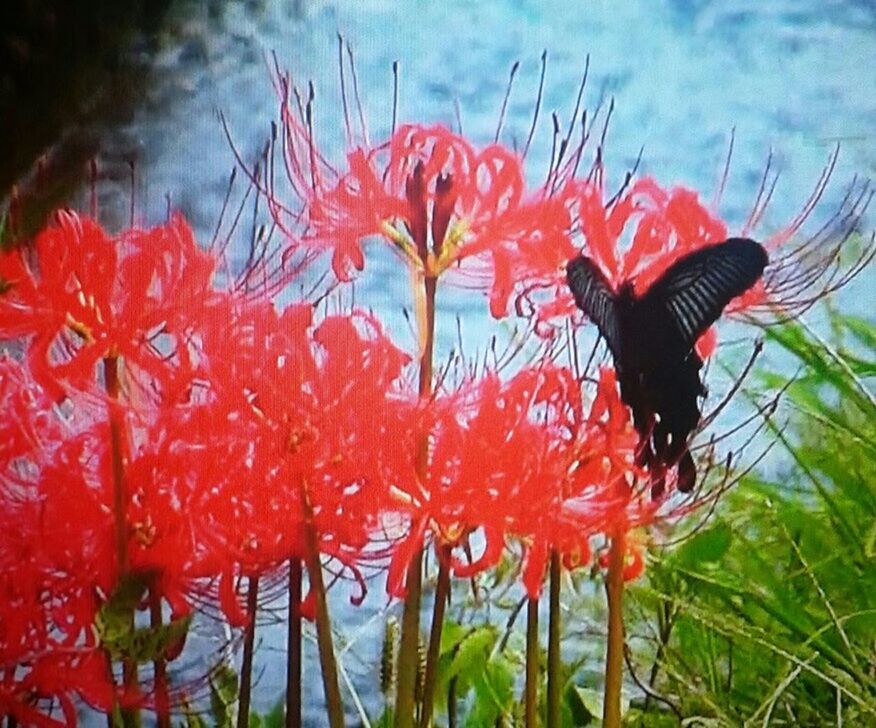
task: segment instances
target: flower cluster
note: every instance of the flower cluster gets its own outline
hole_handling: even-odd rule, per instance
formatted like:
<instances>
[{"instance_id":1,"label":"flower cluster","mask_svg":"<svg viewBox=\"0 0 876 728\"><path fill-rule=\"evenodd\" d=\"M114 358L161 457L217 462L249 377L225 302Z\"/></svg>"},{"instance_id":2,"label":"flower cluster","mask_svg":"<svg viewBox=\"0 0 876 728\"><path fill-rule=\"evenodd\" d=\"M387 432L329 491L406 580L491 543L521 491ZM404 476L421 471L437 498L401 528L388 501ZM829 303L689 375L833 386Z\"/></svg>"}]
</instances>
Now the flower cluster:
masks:
<instances>
[{"instance_id":1,"label":"flower cluster","mask_svg":"<svg viewBox=\"0 0 876 728\"><path fill-rule=\"evenodd\" d=\"M648 176L608 195L598 152L593 174L577 176L577 160L538 188L527 185L523 155L496 141L481 147L440 125L403 124L378 144L356 143L336 167L315 143L310 105L292 104L290 82L282 80L282 153L290 195L285 199L270 182L264 190L271 216L287 240L280 261L251 261L242 281L220 283L221 256L198 245L182 216L173 216L163 225L109 235L95 221L64 210L30 243L0 253L0 342L12 342L0 359L0 707L22 723L51 726L75 723L77 698L105 712L145 705L166 712L169 697L158 676L183 648L192 611L208 604L232 626L254 625L255 614L239 600L240 581L278 573L290 562L307 564L312 589L320 588L320 554L364 586L362 564L384 563L388 594L402 598L415 556L431 545L453 575L468 578L496 566L511 541L521 546L520 583L532 599L539 596L549 556L559 556L569 569L590 562L594 536L613 537L688 508L671 494L651 496L636 456L638 440L612 368L581 372L573 335L560 347L564 321L586 324L567 287L566 263L584 250L615 288L629 280L641 294L679 257L727 238L728 227L687 188L664 188ZM328 252L336 281L345 283L366 266L365 245L374 238L392 247L410 271L419 332L417 352L404 351L371 309L331 313L309 300L279 306L275 296L290 280L289 260L315 261ZM451 383L435 373L435 288L448 277L487 295L492 317L527 316L540 336L520 347L528 362L468 368ZM793 288L793 275L777 286L758 285L732 306L782 305L773 294ZM136 663L154 662L154 695L145 694L136 677ZM643 556L630 538L624 578L634 578L643 569ZM148 604L154 623L138 628L133 616ZM715 350L714 332L698 342L703 357ZM43 710L49 700L60 704L62 719ZM814 275L805 266L797 281L810 286ZM774 238L774 248L792 237L787 230ZM152 647L135 653L137 637ZM556 353L570 351L568 366Z\"/></svg>"},{"instance_id":2,"label":"flower cluster","mask_svg":"<svg viewBox=\"0 0 876 728\"><path fill-rule=\"evenodd\" d=\"M640 296L679 258L728 238L728 225L689 188L662 186L652 177L629 178L617 193L607 192L601 147L588 174L576 174L584 144L559 171L566 138L544 185L531 188L526 182L523 154L496 141L480 147L442 125L402 124L381 142L372 143L365 132L357 142L348 122L346 159L335 165L320 148L313 127L313 89L305 106L288 76L278 79L283 156L288 185L285 197L273 184L266 191L276 223L285 231L290 251L329 253L337 281L345 282L366 265L363 244L373 239L388 243L416 274L412 297L422 315L424 292L447 272L488 293L490 313L499 320L513 312L531 319L534 331L548 341L559 338L568 320L586 324L566 281L566 263L582 251L592 259L615 289L630 280ZM410 486L402 475L394 482L404 495L401 507L411 526L390 564L389 591L404 593L405 564L425 540L451 547L465 544L472 531L482 532L484 554L471 564L454 563L455 574L467 575L495 564L509 537L519 538L529 546L527 588L536 593L547 548L586 554L588 539L597 533L647 524L672 508L663 502L650 502L640 487L642 476L631 455L636 443L612 370L602 370L590 404L581 404L581 378L545 359L505 380L491 372L450 392L421 391L421 420L405 445L415 461L425 437L429 441L426 467L409 466ZM730 305L731 312L781 306L791 298L788 289L772 285L774 271ZM772 255L798 231L814 204L766 243ZM435 314L433 295L432 310L420 319L421 365L434 354L429 346ZM701 357L711 356L718 342L712 328L696 344ZM567 545L560 545L564 518L574 525ZM751 217L761 220L766 200L759 194ZM788 267L798 261L787 253L778 265ZM558 401L544 400L549 389Z\"/></svg>"},{"instance_id":3,"label":"flower cluster","mask_svg":"<svg viewBox=\"0 0 876 728\"><path fill-rule=\"evenodd\" d=\"M316 531L319 550L353 570L385 505L406 422L415 409L402 393L401 376L409 358L388 339L375 317L363 312L315 318L311 304L293 304L279 311L270 300L256 300L216 286L217 260L194 244L189 228L178 216L151 230L132 229L110 237L93 221L64 211L31 244L0 255L5 291L0 300L0 337L13 343L0 360L0 499L3 522L0 550L5 596L0 612L4 710L25 723L56 724L38 710L43 700L60 700L67 724L75 722L73 694L103 711L151 700L131 684L117 685L111 670L119 642L103 628L127 583L142 581L152 603L168 606L171 620L178 624L205 600L215 602L233 625L252 620L236 597L239 576L268 573L290 559L304 559L306 528ZM182 645L164 644L152 657L171 660Z\"/></svg>"}]
</instances>

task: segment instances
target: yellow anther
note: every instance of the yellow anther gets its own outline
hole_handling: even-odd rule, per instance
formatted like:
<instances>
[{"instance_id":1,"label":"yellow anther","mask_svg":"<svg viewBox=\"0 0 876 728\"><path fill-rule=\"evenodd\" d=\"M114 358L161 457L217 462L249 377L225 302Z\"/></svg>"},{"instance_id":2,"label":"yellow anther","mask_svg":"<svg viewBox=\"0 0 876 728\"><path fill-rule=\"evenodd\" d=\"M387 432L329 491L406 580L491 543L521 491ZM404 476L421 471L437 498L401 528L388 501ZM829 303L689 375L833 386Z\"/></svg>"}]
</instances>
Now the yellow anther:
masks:
<instances>
[{"instance_id":1,"label":"yellow anther","mask_svg":"<svg viewBox=\"0 0 876 728\"><path fill-rule=\"evenodd\" d=\"M401 231L394 225L390 221L386 220L380 224L380 228L384 235L392 241L401 252L417 267L422 269L422 263L417 252L416 247L413 242L407 234Z\"/></svg>"},{"instance_id":2,"label":"yellow anther","mask_svg":"<svg viewBox=\"0 0 876 728\"><path fill-rule=\"evenodd\" d=\"M83 323L75 319L70 312L67 312L66 317L66 324L71 330L82 338L85 342L90 344L94 342L93 334L91 329Z\"/></svg>"},{"instance_id":3,"label":"yellow anther","mask_svg":"<svg viewBox=\"0 0 876 728\"><path fill-rule=\"evenodd\" d=\"M462 244L464 238L470 227L470 223L464 219L459 219L454 221L445 237L441 250L441 254L434 266L434 275L439 275L454 263L457 258L457 254Z\"/></svg>"}]
</instances>

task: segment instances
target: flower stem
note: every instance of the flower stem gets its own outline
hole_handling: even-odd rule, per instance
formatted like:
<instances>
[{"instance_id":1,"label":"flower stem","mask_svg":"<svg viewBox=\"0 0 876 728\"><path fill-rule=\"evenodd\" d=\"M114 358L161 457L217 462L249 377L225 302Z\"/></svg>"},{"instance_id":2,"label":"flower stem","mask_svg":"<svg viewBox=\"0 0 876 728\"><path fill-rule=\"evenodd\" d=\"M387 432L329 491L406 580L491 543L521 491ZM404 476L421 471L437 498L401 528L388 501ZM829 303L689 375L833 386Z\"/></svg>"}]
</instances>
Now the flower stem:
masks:
<instances>
[{"instance_id":1,"label":"flower stem","mask_svg":"<svg viewBox=\"0 0 876 728\"><path fill-rule=\"evenodd\" d=\"M434 603L423 685L423 699L420 721L420 728L426 728L430 725L434 702L434 693L439 657L444 615L448 599L450 587L450 569L451 547L447 545L441 545L438 557L439 568Z\"/></svg>"},{"instance_id":2,"label":"flower stem","mask_svg":"<svg viewBox=\"0 0 876 728\"><path fill-rule=\"evenodd\" d=\"M287 661L286 705L285 728L301 728L301 649L302 623L301 608L302 586L302 565L300 559L292 556L289 561L288 597L289 601L288 612Z\"/></svg>"},{"instance_id":3,"label":"flower stem","mask_svg":"<svg viewBox=\"0 0 876 728\"><path fill-rule=\"evenodd\" d=\"M156 724L157 728L170 728L169 698L166 661L158 656L154 661L154 681ZM162 617L161 596L157 593L151 593L149 601L150 617L150 628L155 629L161 628L163 622Z\"/></svg>"},{"instance_id":4,"label":"flower stem","mask_svg":"<svg viewBox=\"0 0 876 728\"><path fill-rule=\"evenodd\" d=\"M621 724L621 699L624 641L623 606L623 591L624 587L623 572L626 549L626 538L623 530L618 530L611 541L606 588L608 607L608 636L605 679L603 723L604 728L618 728Z\"/></svg>"},{"instance_id":5,"label":"flower stem","mask_svg":"<svg viewBox=\"0 0 876 728\"><path fill-rule=\"evenodd\" d=\"M317 639L329 724L330 728L344 728L344 711L339 686L338 670L334 651L331 624L322 572L316 529L313 520L313 515L306 488L302 488L302 497L305 525L306 562L310 587L315 596Z\"/></svg>"},{"instance_id":6,"label":"flower stem","mask_svg":"<svg viewBox=\"0 0 876 728\"><path fill-rule=\"evenodd\" d=\"M398 658L395 715L395 728L412 728L414 724L414 709L419 642L419 623L421 596L421 576L423 552L420 548L412 559L408 568L406 581L407 593L404 604L401 635Z\"/></svg>"},{"instance_id":7,"label":"flower stem","mask_svg":"<svg viewBox=\"0 0 876 728\"><path fill-rule=\"evenodd\" d=\"M106 393L109 400L109 416L111 460L113 483L113 502L112 506L116 557L117 583L127 574L129 567L128 552L127 497L124 468L123 428L118 407L118 401L121 391L118 356L111 355L103 358L103 367ZM139 683L137 662L130 659L123 659L123 686L128 691L134 691ZM121 711L123 723L126 728L140 725L139 711L132 709L125 709ZM133 610L127 617L127 628L132 631L134 627L134 615Z\"/></svg>"},{"instance_id":8,"label":"flower stem","mask_svg":"<svg viewBox=\"0 0 876 728\"><path fill-rule=\"evenodd\" d=\"M122 440L122 431L117 404L120 393L120 384L118 366L118 357L110 356L103 359L106 392L110 401L109 418L111 445L111 458L113 482L113 508L116 563L119 579L127 572L128 567L126 502L127 498L124 476L124 466Z\"/></svg>"},{"instance_id":9,"label":"flower stem","mask_svg":"<svg viewBox=\"0 0 876 728\"><path fill-rule=\"evenodd\" d=\"M412 558L408 568L406 582L407 592L404 604L401 636L397 667L398 680L396 693L395 716L395 728L413 728L415 721L415 701L417 668L419 656L419 624L421 600L423 550L421 546ZM419 370L419 395L421 400L426 400L431 396L432 390L435 314L435 302L437 286L437 278L427 275L423 280L425 317L424 329L421 333L423 346ZM420 482L425 482L428 476L428 433L423 433L417 445L416 470Z\"/></svg>"},{"instance_id":10,"label":"flower stem","mask_svg":"<svg viewBox=\"0 0 876 728\"><path fill-rule=\"evenodd\" d=\"M253 575L248 578L247 609L250 621L246 628L244 639L244 647L241 670L237 723L237 728L248 728L250 715L252 668L253 661L258 600L259 576Z\"/></svg>"},{"instance_id":11,"label":"flower stem","mask_svg":"<svg viewBox=\"0 0 876 728\"><path fill-rule=\"evenodd\" d=\"M549 628L547 682L547 728L559 728L561 715L560 706L561 680L560 637L561 628L560 615L560 587L561 573L560 556L557 550L552 550L550 558L549 600Z\"/></svg>"},{"instance_id":12,"label":"flower stem","mask_svg":"<svg viewBox=\"0 0 876 728\"><path fill-rule=\"evenodd\" d=\"M526 674L524 703L525 707L525 728L537 728L538 723L537 714L537 689L539 677L539 671L538 614L539 602L538 598L528 598L527 603L526 654L525 659L526 663L525 674Z\"/></svg>"},{"instance_id":13,"label":"flower stem","mask_svg":"<svg viewBox=\"0 0 876 728\"><path fill-rule=\"evenodd\" d=\"M435 313L435 304L437 285L437 278L427 276L424 280L425 306L425 330L423 334L423 349L420 362L419 375L419 394L421 399L428 398L432 392ZM418 456L418 467L427 465L424 458L428 453L422 449Z\"/></svg>"}]
</instances>

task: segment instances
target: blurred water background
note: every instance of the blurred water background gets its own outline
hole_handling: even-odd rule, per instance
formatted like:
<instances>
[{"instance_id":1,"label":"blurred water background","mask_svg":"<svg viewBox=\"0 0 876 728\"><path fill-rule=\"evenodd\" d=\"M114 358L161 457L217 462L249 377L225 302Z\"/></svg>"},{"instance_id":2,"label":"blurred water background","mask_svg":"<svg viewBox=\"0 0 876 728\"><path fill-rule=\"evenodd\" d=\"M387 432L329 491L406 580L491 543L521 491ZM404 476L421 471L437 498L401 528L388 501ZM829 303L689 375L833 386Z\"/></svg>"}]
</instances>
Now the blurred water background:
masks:
<instances>
[{"instance_id":1,"label":"blurred water background","mask_svg":"<svg viewBox=\"0 0 876 728\"><path fill-rule=\"evenodd\" d=\"M212 237L234 159L216 112L222 111L242 156L255 161L266 141L278 104L269 79L270 53L301 82L313 80L316 91L316 131L331 158L342 159L343 119L338 88L337 33L344 34L355 54L360 90L372 140L384 137L391 125L393 60L400 62L399 121L456 123L456 102L465 134L478 145L492 142L511 65L521 61L502 138L508 145L525 140L532 118L544 50L548 58L542 112L527 167L534 183L546 174L551 146L550 111L568 120L589 53L591 71L584 99L589 109L616 99L605 155L609 178L619 183L644 146L640 170L667 184L688 184L710 201L719 181L731 132L735 128L735 155L720 210L734 231L747 220L770 149L783 172L762 231L779 228L801 207L837 142L842 147L833 182L812 221L812 229L834 210L853 174L870 177L876 167L876 4L870 0L641 0L441 2L278 0L214 1L168 0L157 3L85 3L77 16L58 3L24 2L19 10L0 10L0 146L0 196L15 182L35 197L34 210L64 201L87 211L90 192L87 161L98 160L101 217L113 228L126 224L131 200L130 162L135 161L136 218L145 223L163 220L168 202L187 216L203 241ZM386 599L377 583L363 606L353 609L336 589L333 604L341 635L342 662L369 715L380 712L375 670ZM356 296L385 315L404 346L412 343L400 311L409 306L407 277L389 253L372 258ZM256 707L266 710L282 693L285 636L281 627L261 629ZM456 341L455 315L464 316L465 336L482 343L487 305L477 295L438 300L445 350ZM844 309L874 319L876 269L870 268L840 297ZM317 726L323 697L313 650L308 650L305 705ZM47 183L37 186L30 166L45 153Z\"/></svg>"}]
</instances>

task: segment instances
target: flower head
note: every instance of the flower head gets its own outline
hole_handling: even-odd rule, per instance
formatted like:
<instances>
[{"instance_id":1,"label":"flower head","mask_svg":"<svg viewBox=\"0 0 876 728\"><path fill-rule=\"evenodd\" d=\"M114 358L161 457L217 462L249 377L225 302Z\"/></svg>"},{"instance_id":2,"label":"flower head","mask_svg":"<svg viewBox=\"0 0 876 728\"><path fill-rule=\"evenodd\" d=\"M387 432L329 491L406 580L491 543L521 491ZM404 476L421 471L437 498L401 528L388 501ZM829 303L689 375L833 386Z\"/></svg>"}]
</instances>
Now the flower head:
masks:
<instances>
[{"instance_id":1,"label":"flower head","mask_svg":"<svg viewBox=\"0 0 876 728\"><path fill-rule=\"evenodd\" d=\"M201 305L208 299L216 261L197 246L186 223L178 215L164 225L148 230L132 229L113 239L92 220L67 211L57 212L54 224L39 233L31 246L17 248L0 255L0 280L4 281L0 299L0 338L27 338L30 368L37 380L59 397L70 386L84 390L94 385L98 360L110 356L124 358L131 372L138 372L171 386L173 368L166 364L173 357L186 362L185 335L194 323Z\"/></svg>"},{"instance_id":2,"label":"flower head","mask_svg":"<svg viewBox=\"0 0 876 728\"><path fill-rule=\"evenodd\" d=\"M495 142L478 149L464 137L440 125L404 124L385 141L373 146L366 143L348 150L344 167L336 170L316 147L308 106L303 118L285 97L281 110L286 170L295 204L287 203L274 194L268 196L274 218L287 233L292 245L332 251L332 267L338 280L349 281L353 270L362 270L365 264L362 243L370 237L383 238L420 274L434 278L469 258L481 261L472 270L479 277L488 276L491 293L491 310L495 316L504 315L514 279L513 252L517 246L532 248L562 234L569 220L565 208L549 199L543 189L533 192L526 190L521 157Z\"/></svg>"},{"instance_id":3,"label":"flower head","mask_svg":"<svg viewBox=\"0 0 876 728\"><path fill-rule=\"evenodd\" d=\"M87 406L62 418L47 394L18 362L0 357L0 479L0 627L0 663L5 667L0 682L0 709L27 724L54 726L76 724L75 695L106 710L111 706L113 690L104 653L100 650L93 627L101 602L100 595L110 592L116 576L108 482L109 458L100 422L91 417ZM47 701L57 701L62 710L60 716L41 711Z\"/></svg>"}]
</instances>

